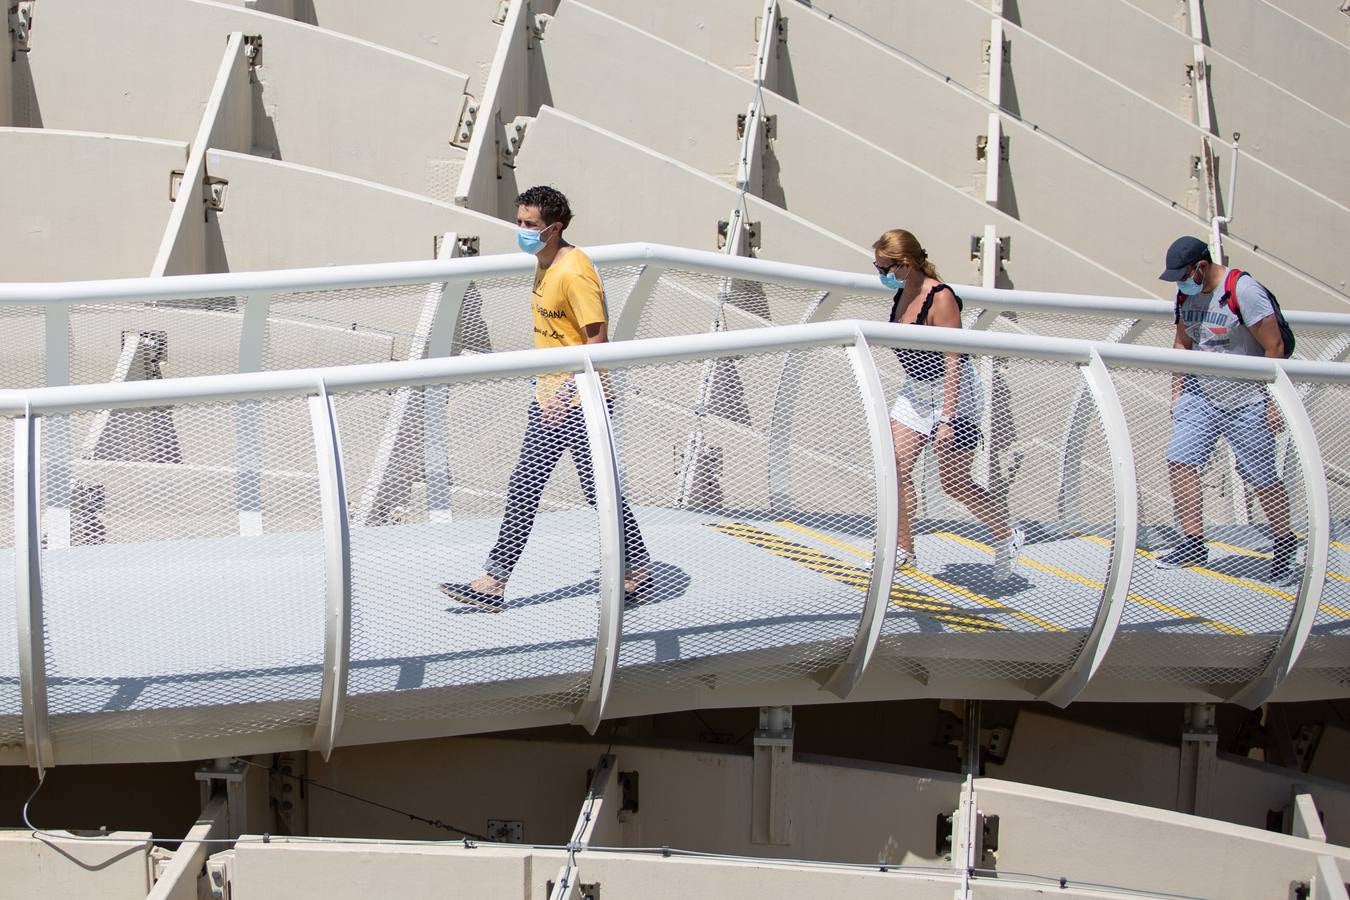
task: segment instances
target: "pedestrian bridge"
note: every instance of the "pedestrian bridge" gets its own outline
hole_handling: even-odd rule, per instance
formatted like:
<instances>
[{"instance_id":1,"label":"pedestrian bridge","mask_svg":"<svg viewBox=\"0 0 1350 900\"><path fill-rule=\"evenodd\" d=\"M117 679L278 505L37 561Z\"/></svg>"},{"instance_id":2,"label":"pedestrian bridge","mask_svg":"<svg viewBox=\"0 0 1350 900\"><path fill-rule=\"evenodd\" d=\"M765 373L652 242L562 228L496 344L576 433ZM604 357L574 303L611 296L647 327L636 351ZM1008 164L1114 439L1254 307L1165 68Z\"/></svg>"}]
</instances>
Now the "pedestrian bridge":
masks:
<instances>
[{"instance_id":1,"label":"pedestrian bridge","mask_svg":"<svg viewBox=\"0 0 1350 900\"><path fill-rule=\"evenodd\" d=\"M369 266L77 283L0 285L9 348L0 362L0 441L10 445L14 477L0 486L0 563L16 575L0 582L0 630L17 636L0 655L0 763L37 765L187 759L457 734L692 708L921 697L1119 701L1260 701L1350 697L1350 442L1342 415L1350 405L1350 316L1290 312L1303 360L1222 359L1171 350L1167 302L960 287L969 327L963 331L882 324L890 301L871 277L649 245L621 245L592 251L607 286L614 343L544 351L527 350L531 258L516 255ZM1151 560L1176 537L1164 460L1173 376L1256 381L1280 415L1277 460L1303 550L1295 583L1266 581L1271 535L1222 443L1203 477L1208 563L1162 571ZM994 580L992 536L939 488L933 460L922 460L912 486L897 485L887 409L904 382L893 348L968 354L979 377L983 437L973 469L1029 537L1011 578ZM596 470L598 505L587 506L570 463L559 465L500 614L456 604L437 585L478 575L497 529L536 374L575 374ZM653 557L651 589L625 610L618 494L628 499ZM895 571L898 491L918 492L917 570Z\"/></svg>"}]
</instances>

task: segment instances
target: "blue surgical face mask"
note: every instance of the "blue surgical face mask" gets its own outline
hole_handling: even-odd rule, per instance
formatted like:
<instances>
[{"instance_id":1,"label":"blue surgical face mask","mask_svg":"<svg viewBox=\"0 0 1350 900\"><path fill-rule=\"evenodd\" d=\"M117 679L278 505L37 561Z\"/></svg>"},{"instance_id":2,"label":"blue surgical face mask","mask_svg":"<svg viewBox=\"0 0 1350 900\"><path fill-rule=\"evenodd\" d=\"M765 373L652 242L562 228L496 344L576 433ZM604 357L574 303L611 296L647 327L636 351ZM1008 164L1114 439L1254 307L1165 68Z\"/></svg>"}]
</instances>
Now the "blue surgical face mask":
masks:
<instances>
[{"instance_id":1,"label":"blue surgical face mask","mask_svg":"<svg viewBox=\"0 0 1350 900\"><path fill-rule=\"evenodd\" d=\"M880 276L880 280L884 287L893 290L902 290L906 282L897 278L889 272Z\"/></svg>"},{"instance_id":2,"label":"blue surgical face mask","mask_svg":"<svg viewBox=\"0 0 1350 900\"><path fill-rule=\"evenodd\" d=\"M546 241L541 239L542 232L548 229L539 230L518 228L517 235L517 244L522 251L536 256L546 245Z\"/></svg>"},{"instance_id":3,"label":"blue surgical face mask","mask_svg":"<svg viewBox=\"0 0 1350 900\"><path fill-rule=\"evenodd\" d=\"M1195 282L1190 276L1181 280L1178 284L1178 288L1181 293L1187 296L1195 296L1203 292L1203 284Z\"/></svg>"}]
</instances>

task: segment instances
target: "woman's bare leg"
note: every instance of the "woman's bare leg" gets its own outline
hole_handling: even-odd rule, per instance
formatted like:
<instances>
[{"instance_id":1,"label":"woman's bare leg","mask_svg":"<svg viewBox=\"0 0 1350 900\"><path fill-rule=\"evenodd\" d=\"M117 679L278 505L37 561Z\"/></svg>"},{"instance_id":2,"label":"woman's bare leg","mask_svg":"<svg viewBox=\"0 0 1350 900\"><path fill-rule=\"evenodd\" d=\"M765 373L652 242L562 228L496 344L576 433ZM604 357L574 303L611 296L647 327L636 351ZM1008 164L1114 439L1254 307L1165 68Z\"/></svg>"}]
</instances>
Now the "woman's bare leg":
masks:
<instances>
[{"instance_id":1,"label":"woman's bare leg","mask_svg":"<svg viewBox=\"0 0 1350 900\"><path fill-rule=\"evenodd\" d=\"M927 442L927 437L893 420L890 423L893 439L898 485L898 546L913 557L914 551L912 526L916 504L916 498L912 480L912 474L918 458Z\"/></svg>"},{"instance_id":2,"label":"woman's bare leg","mask_svg":"<svg viewBox=\"0 0 1350 900\"><path fill-rule=\"evenodd\" d=\"M987 527L997 545L1008 539L1010 532L1006 511L999 509L999 504L993 494L973 481L970 474L974 459L974 449L949 450L938 455L939 474L942 488L946 493L966 506L975 517Z\"/></svg>"}]
</instances>

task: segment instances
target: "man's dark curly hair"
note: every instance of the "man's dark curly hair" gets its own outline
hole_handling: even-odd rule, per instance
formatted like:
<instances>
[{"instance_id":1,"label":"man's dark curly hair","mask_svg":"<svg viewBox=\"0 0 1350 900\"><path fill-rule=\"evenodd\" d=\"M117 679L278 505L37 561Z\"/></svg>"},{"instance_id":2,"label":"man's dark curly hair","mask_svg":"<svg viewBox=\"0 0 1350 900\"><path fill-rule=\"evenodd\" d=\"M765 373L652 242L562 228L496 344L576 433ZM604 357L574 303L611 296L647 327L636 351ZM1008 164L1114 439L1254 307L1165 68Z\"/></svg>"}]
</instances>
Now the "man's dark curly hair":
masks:
<instances>
[{"instance_id":1,"label":"man's dark curly hair","mask_svg":"<svg viewBox=\"0 0 1350 900\"><path fill-rule=\"evenodd\" d=\"M534 186L519 194L515 201L517 206L531 206L539 208L544 225L550 225L561 222L564 229L571 223L572 213L567 198L558 190L550 186Z\"/></svg>"}]
</instances>

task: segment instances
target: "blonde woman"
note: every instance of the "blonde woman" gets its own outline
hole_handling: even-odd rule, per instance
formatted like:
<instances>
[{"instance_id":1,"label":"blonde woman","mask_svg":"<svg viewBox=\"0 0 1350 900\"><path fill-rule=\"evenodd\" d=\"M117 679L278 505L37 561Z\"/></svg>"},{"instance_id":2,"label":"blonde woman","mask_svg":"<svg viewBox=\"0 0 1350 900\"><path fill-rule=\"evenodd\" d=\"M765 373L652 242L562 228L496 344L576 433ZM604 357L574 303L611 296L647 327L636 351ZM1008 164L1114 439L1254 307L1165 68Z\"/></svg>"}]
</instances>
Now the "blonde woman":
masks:
<instances>
[{"instance_id":1,"label":"blonde woman","mask_svg":"<svg viewBox=\"0 0 1350 900\"><path fill-rule=\"evenodd\" d=\"M993 575L996 580L1006 580L1026 538L1021 529L1013 528L995 496L972 480L970 472L981 437L979 425L983 403L971 361L963 354L897 348L896 352L907 379L890 412L899 488L899 520L897 571L916 567L913 524L916 501L912 477L917 458L930 442L935 449L942 490L963 504L988 530L995 544ZM960 329L962 301L941 279L915 235L901 228L885 232L874 244L874 265L884 285L895 290L890 322Z\"/></svg>"}]
</instances>

